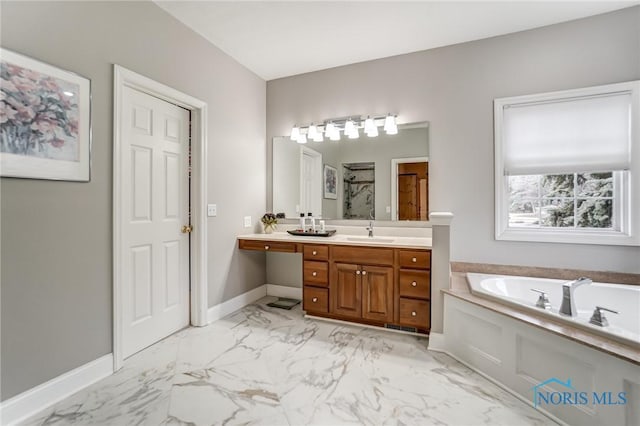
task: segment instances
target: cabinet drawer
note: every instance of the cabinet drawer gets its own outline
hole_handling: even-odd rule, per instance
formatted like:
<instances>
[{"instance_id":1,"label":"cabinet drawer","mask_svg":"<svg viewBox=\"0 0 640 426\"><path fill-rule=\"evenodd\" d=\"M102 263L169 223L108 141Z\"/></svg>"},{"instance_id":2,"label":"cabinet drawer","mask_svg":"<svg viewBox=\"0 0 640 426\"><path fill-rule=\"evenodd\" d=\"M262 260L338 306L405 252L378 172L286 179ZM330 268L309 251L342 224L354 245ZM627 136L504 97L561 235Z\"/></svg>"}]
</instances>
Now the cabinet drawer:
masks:
<instances>
[{"instance_id":1,"label":"cabinet drawer","mask_svg":"<svg viewBox=\"0 0 640 426\"><path fill-rule=\"evenodd\" d=\"M430 271L410 270L399 270L399 290L400 296L404 296L417 298L430 299Z\"/></svg>"},{"instance_id":2,"label":"cabinet drawer","mask_svg":"<svg viewBox=\"0 0 640 426\"><path fill-rule=\"evenodd\" d=\"M412 326L422 329L430 329L430 303L427 301L403 298L400 298L399 307L399 320L401 324Z\"/></svg>"},{"instance_id":3,"label":"cabinet drawer","mask_svg":"<svg viewBox=\"0 0 640 426\"><path fill-rule=\"evenodd\" d=\"M399 250L399 266L402 268L425 269L430 269L431 259L431 252L428 250Z\"/></svg>"},{"instance_id":4,"label":"cabinet drawer","mask_svg":"<svg viewBox=\"0 0 640 426\"><path fill-rule=\"evenodd\" d=\"M331 249L332 260L335 262L340 262L356 264L383 265L393 265L393 249L387 248L375 248L360 246L332 246Z\"/></svg>"},{"instance_id":5,"label":"cabinet drawer","mask_svg":"<svg viewBox=\"0 0 640 426\"><path fill-rule=\"evenodd\" d=\"M296 252L296 243L292 242L274 241L250 240L239 240L239 249L250 250L266 251L287 252L292 253Z\"/></svg>"},{"instance_id":6,"label":"cabinet drawer","mask_svg":"<svg viewBox=\"0 0 640 426\"><path fill-rule=\"evenodd\" d=\"M315 285L328 286L328 263L320 261L311 261L305 260L303 268L303 284Z\"/></svg>"},{"instance_id":7,"label":"cabinet drawer","mask_svg":"<svg viewBox=\"0 0 640 426\"><path fill-rule=\"evenodd\" d=\"M303 256L305 260L322 260L324 261L328 260L329 250L328 246L324 245L309 244L305 244L303 250Z\"/></svg>"},{"instance_id":8,"label":"cabinet drawer","mask_svg":"<svg viewBox=\"0 0 640 426\"><path fill-rule=\"evenodd\" d=\"M310 287L304 286L303 291L303 309L310 313L316 312L323 313L328 313L328 289L319 288L315 287Z\"/></svg>"}]
</instances>

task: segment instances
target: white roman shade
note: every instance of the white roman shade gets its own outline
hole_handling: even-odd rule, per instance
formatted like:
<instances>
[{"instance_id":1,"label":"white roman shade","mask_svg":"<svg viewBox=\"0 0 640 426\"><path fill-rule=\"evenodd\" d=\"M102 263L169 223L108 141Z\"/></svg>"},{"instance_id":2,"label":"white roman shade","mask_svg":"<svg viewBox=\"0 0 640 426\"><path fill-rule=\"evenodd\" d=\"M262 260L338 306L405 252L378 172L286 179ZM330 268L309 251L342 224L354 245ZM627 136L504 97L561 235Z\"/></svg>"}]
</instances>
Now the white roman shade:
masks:
<instances>
[{"instance_id":1,"label":"white roman shade","mask_svg":"<svg viewBox=\"0 0 640 426\"><path fill-rule=\"evenodd\" d=\"M580 96L519 103L509 103L502 105L502 141L504 171L506 175L541 174L628 170L631 164L632 100L632 92L630 90L596 95Z\"/></svg>"}]
</instances>

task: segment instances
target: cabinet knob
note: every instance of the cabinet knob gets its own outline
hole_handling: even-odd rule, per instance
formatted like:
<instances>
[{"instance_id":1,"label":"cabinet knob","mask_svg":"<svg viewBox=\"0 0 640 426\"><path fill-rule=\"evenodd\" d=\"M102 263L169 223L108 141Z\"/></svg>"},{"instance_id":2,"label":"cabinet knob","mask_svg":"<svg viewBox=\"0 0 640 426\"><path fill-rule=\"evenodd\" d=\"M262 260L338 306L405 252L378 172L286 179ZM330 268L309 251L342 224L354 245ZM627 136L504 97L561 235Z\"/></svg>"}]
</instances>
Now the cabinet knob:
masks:
<instances>
[{"instance_id":1,"label":"cabinet knob","mask_svg":"<svg viewBox=\"0 0 640 426\"><path fill-rule=\"evenodd\" d=\"M362 271L362 275L366 275L368 273L366 271Z\"/></svg>"},{"instance_id":2,"label":"cabinet knob","mask_svg":"<svg viewBox=\"0 0 640 426\"><path fill-rule=\"evenodd\" d=\"M361 271L357 270L356 271L356 275L360 275L361 273Z\"/></svg>"},{"instance_id":3,"label":"cabinet knob","mask_svg":"<svg viewBox=\"0 0 640 426\"><path fill-rule=\"evenodd\" d=\"M317 276L317 272L313 271L315 272L312 272L312 276L315 276L313 277Z\"/></svg>"},{"instance_id":4,"label":"cabinet knob","mask_svg":"<svg viewBox=\"0 0 640 426\"><path fill-rule=\"evenodd\" d=\"M417 262L417 258L415 257L413 257L412 260L413 263L416 263Z\"/></svg>"},{"instance_id":5,"label":"cabinet knob","mask_svg":"<svg viewBox=\"0 0 640 426\"><path fill-rule=\"evenodd\" d=\"M317 251L314 250L312 253L312 255L315 255L313 256L317 255Z\"/></svg>"},{"instance_id":6,"label":"cabinet knob","mask_svg":"<svg viewBox=\"0 0 640 426\"><path fill-rule=\"evenodd\" d=\"M412 311L411 314L411 316L415 317L417 314L415 311Z\"/></svg>"},{"instance_id":7,"label":"cabinet knob","mask_svg":"<svg viewBox=\"0 0 640 426\"><path fill-rule=\"evenodd\" d=\"M412 287L416 287L417 286L417 282L415 281L414 280L411 284Z\"/></svg>"},{"instance_id":8,"label":"cabinet knob","mask_svg":"<svg viewBox=\"0 0 640 426\"><path fill-rule=\"evenodd\" d=\"M318 299L317 297L313 297L312 300L313 303L315 303L319 300Z\"/></svg>"},{"instance_id":9,"label":"cabinet knob","mask_svg":"<svg viewBox=\"0 0 640 426\"><path fill-rule=\"evenodd\" d=\"M264 248L265 250L269 250L270 246L269 245L265 245Z\"/></svg>"}]
</instances>

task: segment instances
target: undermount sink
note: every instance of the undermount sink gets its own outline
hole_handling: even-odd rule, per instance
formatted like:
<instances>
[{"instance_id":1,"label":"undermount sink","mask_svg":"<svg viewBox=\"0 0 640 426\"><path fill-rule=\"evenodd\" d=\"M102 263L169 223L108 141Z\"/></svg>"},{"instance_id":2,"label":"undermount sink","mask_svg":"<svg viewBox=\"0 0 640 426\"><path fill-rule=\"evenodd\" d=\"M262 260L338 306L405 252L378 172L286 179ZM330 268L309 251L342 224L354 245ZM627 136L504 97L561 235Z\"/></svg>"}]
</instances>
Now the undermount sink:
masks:
<instances>
[{"instance_id":1,"label":"undermount sink","mask_svg":"<svg viewBox=\"0 0 640 426\"><path fill-rule=\"evenodd\" d=\"M391 238L369 237L347 237L346 239L347 241L358 242L364 242L383 243L390 243L394 241L395 240Z\"/></svg>"}]
</instances>

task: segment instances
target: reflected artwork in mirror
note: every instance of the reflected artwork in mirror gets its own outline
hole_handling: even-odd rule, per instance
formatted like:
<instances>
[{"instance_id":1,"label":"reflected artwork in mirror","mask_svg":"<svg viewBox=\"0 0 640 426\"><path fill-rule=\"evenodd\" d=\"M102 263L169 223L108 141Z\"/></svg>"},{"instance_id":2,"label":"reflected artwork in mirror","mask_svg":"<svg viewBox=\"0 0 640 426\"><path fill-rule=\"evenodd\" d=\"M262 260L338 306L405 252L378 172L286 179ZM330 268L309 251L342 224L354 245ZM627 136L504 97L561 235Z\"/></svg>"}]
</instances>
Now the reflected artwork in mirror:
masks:
<instances>
[{"instance_id":1,"label":"reflected artwork in mirror","mask_svg":"<svg viewBox=\"0 0 640 426\"><path fill-rule=\"evenodd\" d=\"M273 138L273 212L283 214L287 218L298 218L302 213L329 220L349 220L428 221L428 196L429 142L428 123L398 125L398 133L394 135L381 134L376 137L361 136L357 139L342 138L337 141L325 140L321 142L309 141L303 144L284 136ZM327 192L327 175L335 178L336 188Z\"/></svg>"}]
</instances>

